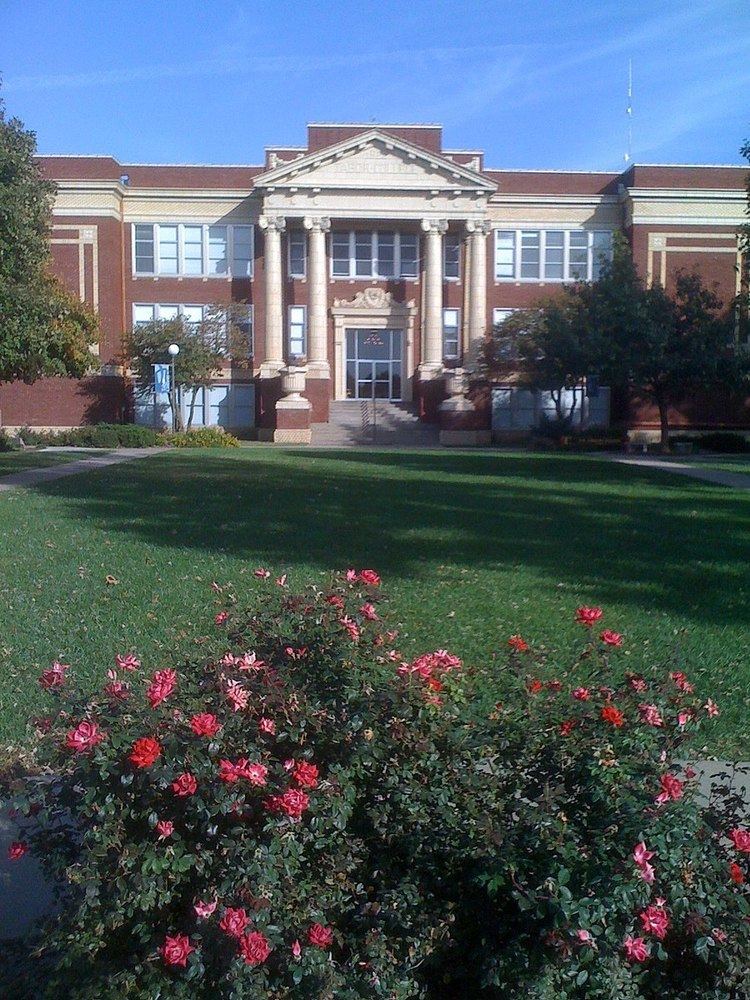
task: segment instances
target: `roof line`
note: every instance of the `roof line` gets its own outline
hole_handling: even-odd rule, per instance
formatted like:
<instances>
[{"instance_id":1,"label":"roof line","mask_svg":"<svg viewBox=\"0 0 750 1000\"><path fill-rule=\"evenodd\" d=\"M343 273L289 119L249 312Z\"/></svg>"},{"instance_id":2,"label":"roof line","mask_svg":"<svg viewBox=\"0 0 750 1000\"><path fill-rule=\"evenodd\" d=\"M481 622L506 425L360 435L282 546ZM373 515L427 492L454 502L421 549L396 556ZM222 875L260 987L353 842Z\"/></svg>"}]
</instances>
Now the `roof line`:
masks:
<instances>
[{"instance_id":1,"label":"roof line","mask_svg":"<svg viewBox=\"0 0 750 1000\"><path fill-rule=\"evenodd\" d=\"M443 129L442 123L415 123L405 122L397 123L393 122L389 123L373 122L308 122L307 126L324 127L328 128L339 127L365 127L371 129L395 127L404 128L404 127L426 129L439 128Z\"/></svg>"}]
</instances>

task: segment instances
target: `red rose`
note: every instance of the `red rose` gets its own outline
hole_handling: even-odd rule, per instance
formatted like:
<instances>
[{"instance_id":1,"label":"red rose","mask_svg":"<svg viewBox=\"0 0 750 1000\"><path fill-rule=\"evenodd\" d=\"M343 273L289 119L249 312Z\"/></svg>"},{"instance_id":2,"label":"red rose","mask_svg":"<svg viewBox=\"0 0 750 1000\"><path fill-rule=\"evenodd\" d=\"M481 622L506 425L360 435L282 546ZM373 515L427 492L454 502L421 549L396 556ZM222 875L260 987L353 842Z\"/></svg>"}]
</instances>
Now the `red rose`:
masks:
<instances>
[{"instance_id":1,"label":"red rose","mask_svg":"<svg viewBox=\"0 0 750 1000\"><path fill-rule=\"evenodd\" d=\"M333 933L331 928L323 926L319 923L315 923L308 929L307 934L308 942L312 945L321 949L326 950L333 944Z\"/></svg>"},{"instance_id":2,"label":"red rose","mask_svg":"<svg viewBox=\"0 0 750 1000\"><path fill-rule=\"evenodd\" d=\"M381 578L377 572L371 569L364 569L359 572L358 577L359 581L370 586L379 586L381 582Z\"/></svg>"},{"instance_id":3,"label":"red rose","mask_svg":"<svg viewBox=\"0 0 750 1000\"><path fill-rule=\"evenodd\" d=\"M603 630L600 635L600 639L607 645L618 647L622 645L623 641L623 636L619 633L609 630Z\"/></svg>"},{"instance_id":4,"label":"red rose","mask_svg":"<svg viewBox=\"0 0 750 1000\"><path fill-rule=\"evenodd\" d=\"M655 800L657 804L662 804L668 801L676 801L682 798L684 791L684 783L671 774L667 773L660 776L660 784L661 790ZM750 850L750 835L748 835L748 850Z\"/></svg>"},{"instance_id":5,"label":"red rose","mask_svg":"<svg viewBox=\"0 0 750 1000\"><path fill-rule=\"evenodd\" d=\"M527 685L527 690L532 694L537 694L544 689L544 685L542 681L538 679L534 678Z\"/></svg>"},{"instance_id":6,"label":"red rose","mask_svg":"<svg viewBox=\"0 0 750 1000\"><path fill-rule=\"evenodd\" d=\"M215 616L214 621L217 626L225 624L228 619L229 615L227 611L221 611Z\"/></svg>"},{"instance_id":7,"label":"red rose","mask_svg":"<svg viewBox=\"0 0 750 1000\"><path fill-rule=\"evenodd\" d=\"M651 904L638 915L644 932L653 934L658 940L663 940L669 928L670 923L668 915L663 906L658 904L665 902L662 899L655 904Z\"/></svg>"},{"instance_id":8,"label":"red rose","mask_svg":"<svg viewBox=\"0 0 750 1000\"><path fill-rule=\"evenodd\" d=\"M319 770L316 765L305 761L302 761L296 765L292 775L294 779L301 787L312 789L316 788L318 783Z\"/></svg>"},{"instance_id":9,"label":"red rose","mask_svg":"<svg viewBox=\"0 0 750 1000\"><path fill-rule=\"evenodd\" d=\"M559 728L560 734L564 736L568 736L572 732L576 725L575 720L567 720L562 722Z\"/></svg>"},{"instance_id":10,"label":"red rose","mask_svg":"<svg viewBox=\"0 0 750 1000\"><path fill-rule=\"evenodd\" d=\"M743 870L738 864L734 862L730 864L730 877L732 882L738 885L745 883L745 876Z\"/></svg>"},{"instance_id":11,"label":"red rose","mask_svg":"<svg viewBox=\"0 0 750 1000\"><path fill-rule=\"evenodd\" d=\"M611 705L606 705L601 710L600 716L602 720L617 728L624 726L624 717L622 711Z\"/></svg>"},{"instance_id":12,"label":"red rose","mask_svg":"<svg viewBox=\"0 0 750 1000\"><path fill-rule=\"evenodd\" d=\"M277 813L283 813L291 818L298 819L309 805L309 796L303 792L295 789L289 789L281 795L272 796L266 801L265 806L269 811Z\"/></svg>"},{"instance_id":13,"label":"red rose","mask_svg":"<svg viewBox=\"0 0 750 1000\"><path fill-rule=\"evenodd\" d=\"M169 838L174 831L174 825L172 821L168 820L161 820L156 823L156 828L160 840Z\"/></svg>"},{"instance_id":14,"label":"red rose","mask_svg":"<svg viewBox=\"0 0 750 1000\"><path fill-rule=\"evenodd\" d=\"M344 608L345 604L344 599L338 595L333 594L326 597L326 603L335 608L340 610Z\"/></svg>"},{"instance_id":15,"label":"red rose","mask_svg":"<svg viewBox=\"0 0 750 1000\"><path fill-rule=\"evenodd\" d=\"M15 841L9 845L7 857L11 861L16 861L23 857L28 851L28 846L25 842Z\"/></svg>"},{"instance_id":16,"label":"red rose","mask_svg":"<svg viewBox=\"0 0 750 1000\"><path fill-rule=\"evenodd\" d=\"M588 628L592 628L594 624L602 618L603 612L601 608L597 607L580 606L576 611L576 615L575 619L577 623L581 624Z\"/></svg>"},{"instance_id":17,"label":"red rose","mask_svg":"<svg viewBox=\"0 0 750 1000\"><path fill-rule=\"evenodd\" d=\"M221 726L215 715L208 713L199 713L192 716L190 720L190 725L192 730L196 735L212 737L218 732Z\"/></svg>"},{"instance_id":18,"label":"red rose","mask_svg":"<svg viewBox=\"0 0 750 1000\"><path fill-rule=\"evenodd\" d=\"M529 651L529 645L520 635L516 634L509 637L507 644L513 651L519 653Z\"/></svg>"},{"instance_id":19,"label":"red rose","mask_svg":"<svg viewBox=\"0 0 750 1000\"><path fill-rule=\"evenodd\" d=\"M162 748L158 740L150 737L143 737L134 742L129 758L131 762L135 767L143 769L151 767L162 753Z\"/></svg>"},{"instance_id":20,"label":"red rose","mask_svg":"<svg viewBox=\"0 0 750 1000\"><path fill-rule=\"evenodd\" d=\"M197 789L197 782L194 776L188 772L185 772L172 782L171 787L175 795L179 797L187 797L195 793Z\"/></svg>"},{"instance_id":21,"label":"red rose","mask_svg":"<svg viewBox=\"0 0 750 1000\"><path fill-rule=\"evenodd\" d=\"M147 696L153 710L166 699L175 689L177 685L177 675L175 670L169 669L155 672L147 691Z\"/></svg>"},{"instance_id":22,"label":"red rose","mask_svg":"<svg viewBox=\"0 0 750 1000\"><path fill-rule=\"evenodd\" d=\"M190 943L190 938L186 935L167 935L164 943L159 950L166 964L172 966L178 966L185 967L190 953L196 950Z\"/></svg>"},{"instance_id":23,"label":"red rose","mask_svg":"<svg viewBox=\"0 0 750 1000\"><path fill-rule=\"evenodd\" d=\"M99 730L96 723L87 721L81 721L75 729L67 733L65 742L67 748L79 753L87 752L99 743L105 738L104 734Z\"/></svg>"},{"instance_id":24,"label":"red rose","mask_svg":"<svg viewBox=\"0 0 750 1000\"><path fill-rule=\"evenodd\" d=\"M39 683L42 688L51 689L62 686L65 682L65 676L70 667L55 660L51 667L43 672L39 678Z\"/></svg>"},{"instance_id":25,"label":"red rose","mask_svg":"<svg viewBox=\"0 0 750 1000\"><path fill-rule=\"evenodd\" d=\"M245 962L249 965L253 966L261 964L266 961L271 952L271 948L268 941L262 933L256 931L243 935L240 939L240 953Z\"/></svg>"},{"instance_id":26,"label":"red rose","mask_svg":"<svg viewBox=\"0 0 750 1000\"><path fill-rule=\"evenodd\" d=\"M242 936L250 920L244 908L235 908L227 907L219 924L220 929L226 934L232 937L239 938Z\"/></svg>"}]
</instances>

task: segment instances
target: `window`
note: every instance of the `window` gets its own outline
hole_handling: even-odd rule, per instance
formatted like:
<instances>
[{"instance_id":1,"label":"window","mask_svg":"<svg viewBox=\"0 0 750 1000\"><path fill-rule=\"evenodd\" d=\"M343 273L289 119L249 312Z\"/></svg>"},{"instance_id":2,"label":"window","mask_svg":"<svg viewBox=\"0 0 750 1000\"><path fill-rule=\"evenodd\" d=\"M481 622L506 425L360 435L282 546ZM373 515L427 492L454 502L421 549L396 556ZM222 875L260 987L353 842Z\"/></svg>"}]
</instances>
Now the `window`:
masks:
<instances>
[{"instance_id":1,"label":"window","mask_svg":"<svg viewBox=\"0 0 750 1000\"><path fill-rule=\"evenodd\" d=\"M499 281L505 280L554 281L596 280L599 276L602 263L611 257L612 233L608 231L550 229L546 230L497 230L495 234L495 278Z\"/></svg>"},{"instance_id":2,"label":"window","mask_svg":"<svg viewBox=\"0 0 750 1000\"><path fill-rule=\"evenodd\" d=\"M135 261L135 271L138 273L154 273L154 227L151 225L135 225L134 249Z\"/></svg>"},{"instance_id":3,"label":"window","mask_svg":"<svg viewBox=\"0 0 750 1000\"><path fill-rule=\"evenodd\" d=\"M336 230L331 236L331 273L333 277L362 278L417 278L419 270L419 237L415 234L402 234L390 231L375 232L369 231L341 232Z\"/></svg>"},{"instance_id":4,"label":"window","mask_svg":"<svg viewBox=\"0 0 750 1000\"><path fill-rule=\"evenodd\" d=\"M306 277L306 232L298 230L291 230L288 235L288 272L290 277L302 278Z\"/></svg>"},{"instance_id":5,"label":"window","mask_svg":"<svg viewBox=\"0 0 750 1000\"><path fill-rule=\"evenodd\" d=\"M306 306L290 306L288 314L289 318L288 327L288 351L290 357L297 357L306 355Z\"/></svg>"},{"instance_id":6,"label":"window","mask_svg":"<svg viewBox=\"0 0 750 1000\"><path fill-rule=\"evenodd\" d=\"M136 326L156 320L166 321L175 319L182 316L187 324L197 326L203 321L205 311L208 307L201 305L168 304L159 303L155 304L134 304L133 309L133 324Z\"/></svg>"},{"instance_id":7,"label":"window","mask_svg":"<svg viewBox=\"0 0 750 1000\"><path fill-rule=\"evenodd\" d=\"M240 335L246 343L248 348L247 353L250 358L254 353L254 339L253 308L252 304L248 304L241 306L235 307L234 316L234 323Z\"/></svg>"},{"instance_id":8,"label":"window","mask_svg":"<svg viewBox=\"0 0 750 1000\"><path fill-rule=\"evenodd\" d=\"M493 308L493 326L497 326L504 322L516 310L505 308Z\"/></svg>"},{"instance_id":9,"label":"window","mask_svg":"<svg viewBox=\"0 0 750 1000\"><path fill-rule=\"evenodd\" d=\"M135 275L169 275L253 277L253 226L241 226L177 224L134 224L133 265Z\"/></svg>"},{"instance_id":10,"label":"window","mask_svg":"<svg viewBox=\"0 0 750 1000\"><path fill-rule=\"evenodd\" d=\"M459 320L460 314L460 310L453 308L445 308L443 311L443 357L447 360L453 360L459 358L460 323Z\"/></svg>"},{"instance_id":11,"label":"window","mask_svg":"<svg viewBox=\"0 0 750 1000\"><path fill-rule=\"evenodd\" d=\"M444 277L447 279L459 279L460 273L461 239L459 235L449 233L444 238L443 244L444 262Z\"/></svg>"}]
</instances>

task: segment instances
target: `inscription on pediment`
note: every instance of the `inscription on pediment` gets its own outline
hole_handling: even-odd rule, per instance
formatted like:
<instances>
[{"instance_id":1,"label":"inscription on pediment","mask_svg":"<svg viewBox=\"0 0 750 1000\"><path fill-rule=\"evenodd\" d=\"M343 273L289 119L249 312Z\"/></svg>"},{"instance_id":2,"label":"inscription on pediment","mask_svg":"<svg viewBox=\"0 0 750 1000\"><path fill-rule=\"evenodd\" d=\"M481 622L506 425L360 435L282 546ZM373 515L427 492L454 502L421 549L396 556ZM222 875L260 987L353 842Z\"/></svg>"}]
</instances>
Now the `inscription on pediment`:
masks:
<instances>
[{"instance_id":1,"label":"inscription on pediment","mask_svg":"<svg viewBox=\"0 0 750 1000\"><path fill-rule=\"evenodd\" d=\"M459 175L453 176L449 170L437 164L433 167L422 159L415 156L411 159L400 151L385 149L373 143L365 148L346 153L333 159L301 167L298 172L290 173L288 183L323 187L350 186L375 188L396 186L417 189L429 187L438 189L453 188L460 185Z\"/></svg>"}]
</instances>

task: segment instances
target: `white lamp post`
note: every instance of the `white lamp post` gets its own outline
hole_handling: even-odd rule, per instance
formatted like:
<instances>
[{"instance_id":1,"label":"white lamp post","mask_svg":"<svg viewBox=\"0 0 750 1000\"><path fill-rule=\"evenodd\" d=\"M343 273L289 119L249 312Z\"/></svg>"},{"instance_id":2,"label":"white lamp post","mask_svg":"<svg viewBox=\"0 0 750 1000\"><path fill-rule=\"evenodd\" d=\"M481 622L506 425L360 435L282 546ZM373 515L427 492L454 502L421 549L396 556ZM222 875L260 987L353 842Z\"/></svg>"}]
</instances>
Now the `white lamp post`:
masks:
<instances>
[{"instance_id":1,"label":"white lamp post","mask_svg":"<svg viewBox=\"0 0 750 1000\"><path fill-rule=\"evenodd\" d=\"M178 404L177 395L177 391L175 383L175 359L180 351L179 344L173 343L168 346L168 350L171 360L171 384L173 405L172 406L172 432L176 431L177 419L176 408Z\"/></svg>"}]
</instances>

